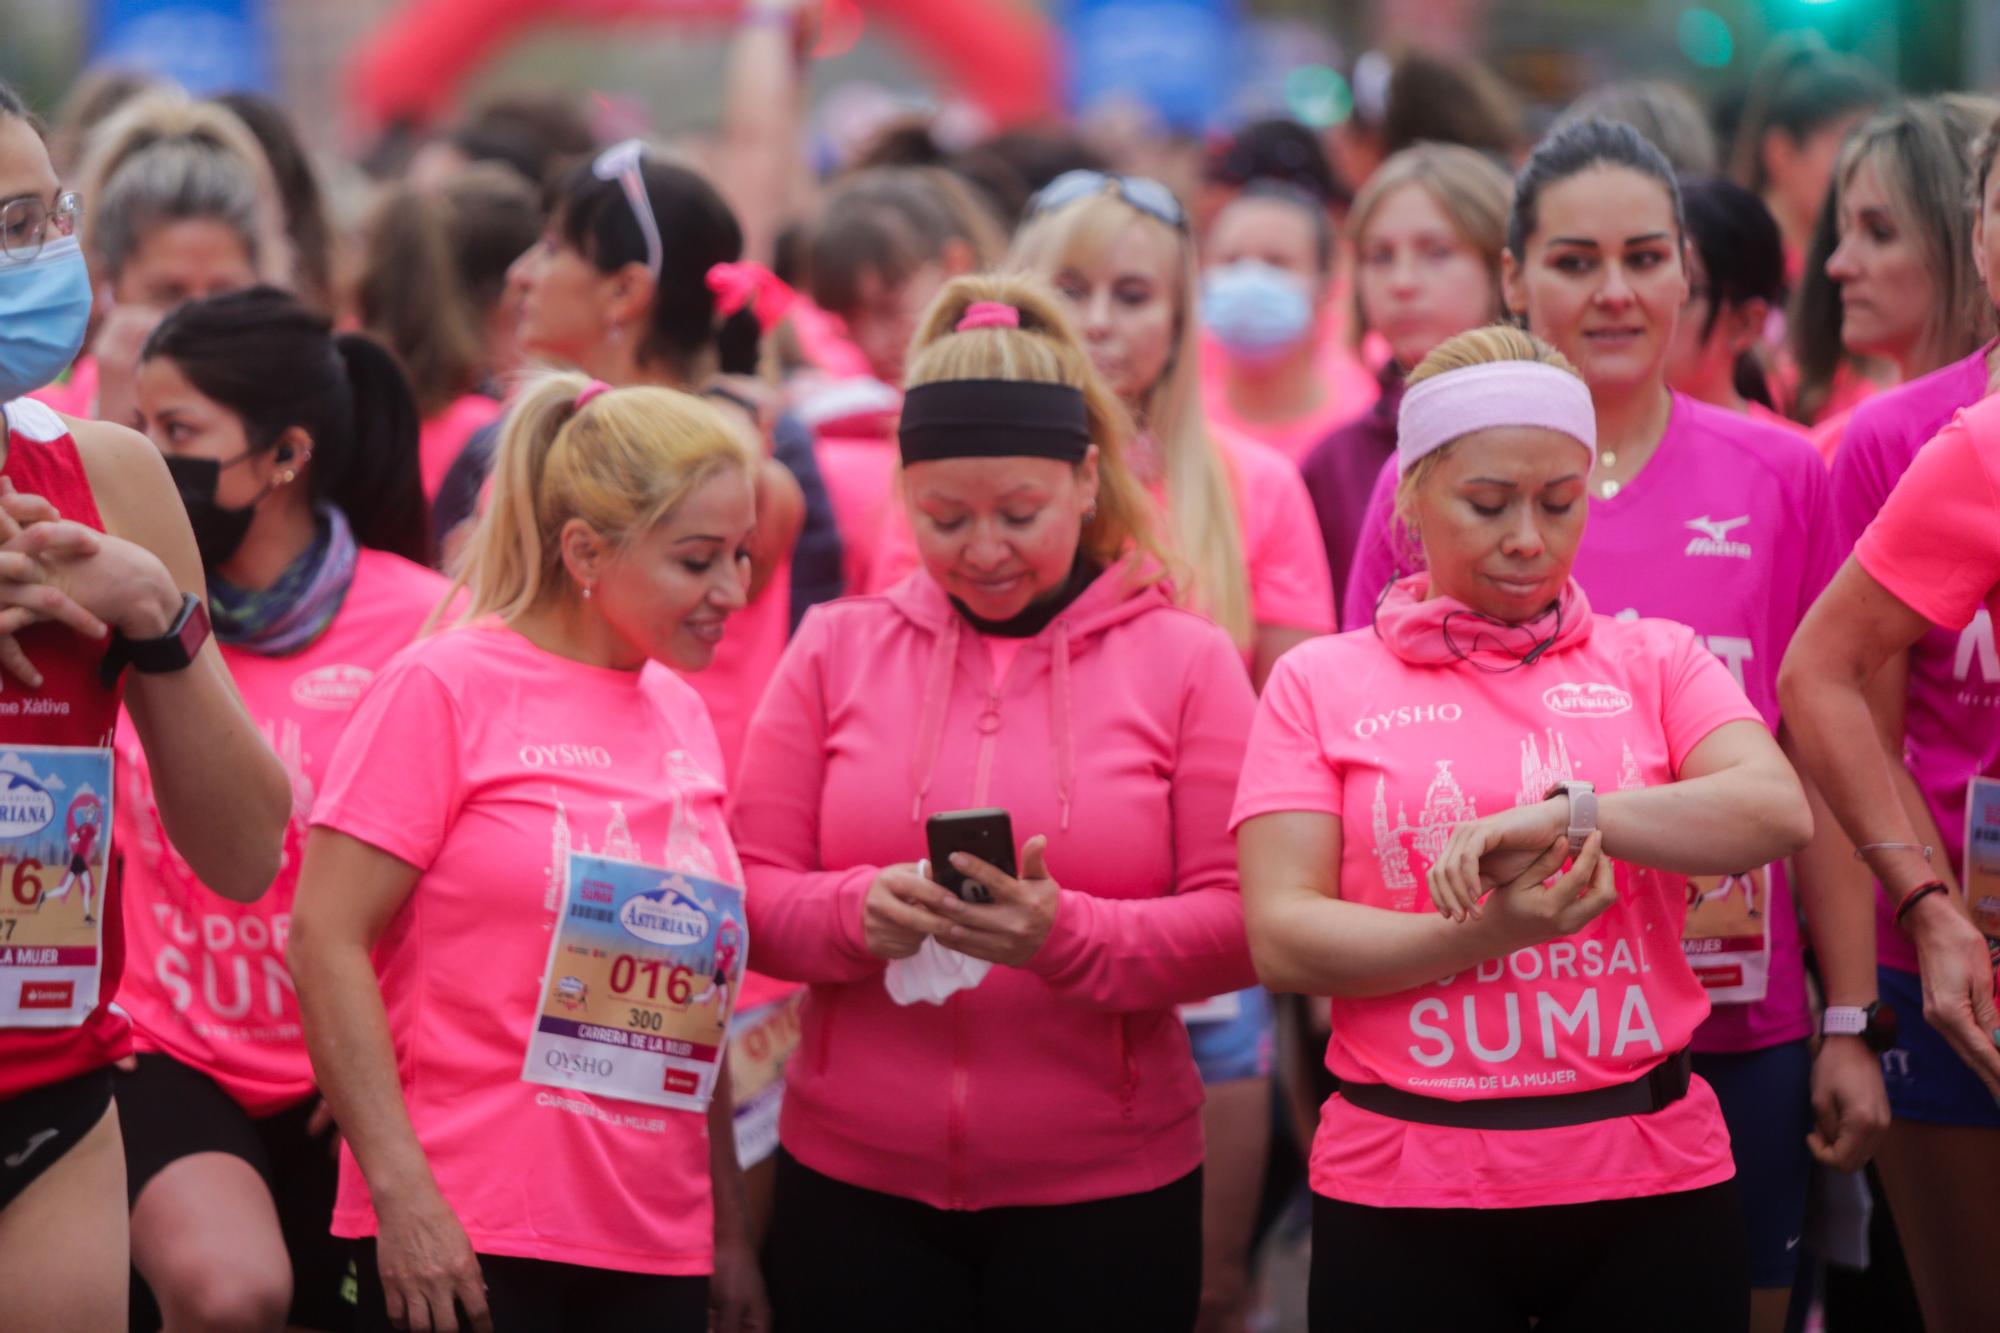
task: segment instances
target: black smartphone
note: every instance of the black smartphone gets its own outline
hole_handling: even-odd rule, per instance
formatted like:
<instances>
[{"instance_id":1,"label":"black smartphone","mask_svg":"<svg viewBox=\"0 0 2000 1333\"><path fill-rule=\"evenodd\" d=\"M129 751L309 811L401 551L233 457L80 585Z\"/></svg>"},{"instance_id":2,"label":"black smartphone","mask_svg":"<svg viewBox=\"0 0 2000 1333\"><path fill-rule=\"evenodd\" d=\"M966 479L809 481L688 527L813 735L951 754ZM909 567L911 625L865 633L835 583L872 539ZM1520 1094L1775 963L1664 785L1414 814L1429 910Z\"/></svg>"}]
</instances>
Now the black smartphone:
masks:
<instances>
[{"instance_id":1,"label":"black smartphone","mask_svg":"<svg viewBox=\"0 0 2000 1333\"><path fill-rule=\"evenodd\" d=\"M961 852L973 855L1011 876L1016 873L1015 850L1010 817L1005 809L976 809L936 813L927 820L928 855L931 879L954 893L963 901L981 903L992 901L985 887L952 868L950 855Z\"/></svg>"}]
</instances>

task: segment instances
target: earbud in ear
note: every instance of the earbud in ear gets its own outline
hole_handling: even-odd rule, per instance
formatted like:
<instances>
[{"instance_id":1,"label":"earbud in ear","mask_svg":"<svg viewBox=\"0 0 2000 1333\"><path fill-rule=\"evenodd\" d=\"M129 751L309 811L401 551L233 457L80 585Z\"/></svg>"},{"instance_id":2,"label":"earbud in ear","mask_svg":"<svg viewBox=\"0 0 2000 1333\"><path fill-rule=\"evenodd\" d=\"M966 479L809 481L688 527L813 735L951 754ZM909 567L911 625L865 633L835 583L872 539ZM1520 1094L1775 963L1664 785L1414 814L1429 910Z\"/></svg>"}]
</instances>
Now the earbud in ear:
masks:
<instances>
[{"instance_id":1,"label":"earbud in ear","mask_svg":"<svg viewBox=\"0 0 2000 1333\"><path fill-rule=\"evenodd\" d=\"M290 444L279 445L274 460L279 463L289 463L294 457L294 449Z\"/></svg>"}]
</instances>

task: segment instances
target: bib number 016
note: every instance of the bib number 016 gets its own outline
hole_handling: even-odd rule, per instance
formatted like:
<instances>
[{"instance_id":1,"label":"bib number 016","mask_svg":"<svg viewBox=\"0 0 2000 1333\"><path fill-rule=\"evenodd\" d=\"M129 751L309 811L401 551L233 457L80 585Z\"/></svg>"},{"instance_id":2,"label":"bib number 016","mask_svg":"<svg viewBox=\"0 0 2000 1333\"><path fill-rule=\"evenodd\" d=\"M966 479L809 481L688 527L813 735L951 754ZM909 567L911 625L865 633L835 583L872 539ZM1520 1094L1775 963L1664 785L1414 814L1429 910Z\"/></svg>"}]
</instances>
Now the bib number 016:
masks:
<instances>
[{"instance_id":1,"label":"bib number 016","mask_svg":"<svg viewBox=\"0 0 2000 1333\"><path fill-rule=\"evenodd\" d=\"M614 956L608 981L613 992L621 996L632 996L654 1003L664 1002L683 1008L694 994L694 973L686 966L665 964L658 960L641 960L626 953Z\"/></svg>"}]
</instances>

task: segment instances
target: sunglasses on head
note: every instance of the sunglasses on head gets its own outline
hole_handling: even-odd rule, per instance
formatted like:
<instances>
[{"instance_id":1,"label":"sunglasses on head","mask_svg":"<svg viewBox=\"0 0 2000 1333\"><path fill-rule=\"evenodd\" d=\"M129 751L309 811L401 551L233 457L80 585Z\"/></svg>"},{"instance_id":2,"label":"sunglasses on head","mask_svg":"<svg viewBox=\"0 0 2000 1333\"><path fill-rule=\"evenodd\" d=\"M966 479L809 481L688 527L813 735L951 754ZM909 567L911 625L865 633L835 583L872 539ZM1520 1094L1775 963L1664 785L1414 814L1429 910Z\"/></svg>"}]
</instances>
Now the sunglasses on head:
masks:
<instances>
[{"instance_id":1,"label":"sunglasses on head","mask_svg":"<svg viewBox=\"0 0 2000 1333\"><path fill-rule=\"evenodd\" d=\"M1120 199L1137 210L1183 232L1188 230L1187 214L1169 187L1149 178L1077 168L1058 176L1034 196L1027 212L1030 218L1063 208L1112 188Z\"/></svg>"},{"instance_id":2,"label":"sunglasses on head","mask_svg":"<svg viewBox=\"0 0 2000 1333\"><path fill-rule=\"evenodd\" d=\"M663 243L641 170L646 147L640 139L627 139L602 151L592 164L593 175L600 180L618 182L645 238L648 269L658 278L663 266Z\"/></svg>"}]
</instances>

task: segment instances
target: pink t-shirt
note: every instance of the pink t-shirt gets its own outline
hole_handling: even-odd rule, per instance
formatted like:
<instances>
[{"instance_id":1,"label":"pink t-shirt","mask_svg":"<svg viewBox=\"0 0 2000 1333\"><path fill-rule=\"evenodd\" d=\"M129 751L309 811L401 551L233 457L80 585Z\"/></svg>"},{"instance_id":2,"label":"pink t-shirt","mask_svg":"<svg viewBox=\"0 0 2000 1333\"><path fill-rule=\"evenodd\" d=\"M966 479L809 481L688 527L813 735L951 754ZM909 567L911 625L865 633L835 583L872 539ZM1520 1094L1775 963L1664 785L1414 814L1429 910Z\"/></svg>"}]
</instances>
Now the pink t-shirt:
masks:
<instances>
[{"instance_id":1,"label":"pink t-shirt","mask_svg":"<svg viewBox=\"0 0 2000 1333\"><path fill-rule=\"evenodd\" d=\"M1726 670L1684 626L1595 615L1573 582L1561 638L1535 662L1511 671L1486 670L1443 654L1441 616L1457 605L1442 598L1423 603L1423 575L1395 588L1383 610L1384 636L1366 630L1320 639L1284 656L1268 681L1253 728L1231 824L1287 810L1332 814L1341 820L1340 898L1398 912L1432 912L1424 876L1456 823L1541 799L1556 780L1591 780L1604 792L1675 781L1688 754L1720 725L1760 717ZM1580 1091L1631 1081L1687 1044L1710 1005L1678 943L1687 909L1683 878L1618 865L1619 902L1578 933L1400 994L1334 1001L1327 1067L1344 1081L1378 1082L1450 1101ZM1547 1130L1482 1132L1405 1122L1356 1109L1336 1094L1324 1107L1309 1172L1315 1193L1374 1206L1521 1208L1697 1189L1732 1176L1730 1144L1713 1092L1697 1077L1688 1096L1655 1114Z\"/></svg>"},{"instance_id":2,"label":"pink t-shirt","mask_svg":"<svg viewBox=\"0 0 2000 1333\"><path fill-rule=\"evenodd\" d=\"M1295 466L1335 427L1368 409L1381 394L1379 376L1349 344L1345 314L1348 304L1337 297L1328 304L1329 317L1322 322L1316 354L1317 371L1327 387L1327 398L1320 412L1302 422L1249 424L1237 420L1227 407L1227 358L1218 340L1204 334L1201 347L1202 407L1209 422L1274 448Z\"/></svg>"},{"instance_id":3,"label":"pink t-shirt","mask_svg":"<svg viewBox=\"0 0 2000 1333\"><path fill-rule=\"evenodd\" d=\"M1797 625L1839 565L1826 470L1810 446L1797 435L1675 393L1667 430L1648 464L1611 501L1591 496L1589 523L1572 572L1601 611L1624 618L1659 617L1689 625L1723 662L1774 731L1779 723L1777 672ZM1810 1034L1800 933L1785 867L1773 866L1763 913L1769 923L1770 961L1762 1002L1720 1004L1695 1041L1697 1051L1744 1051L1802 1038ZM1420 562L1408 537L1393 525L1393 459L1375 493L1350 580L1345 625L1365 626L1382 585ZM1726 965L1709 978L1718 987L1740 982Z\"/></svg>"},{"instance_id":4,"label":"pink t-shirt","mask_svg":"<svg viewBox=\"0 0 2000 1333\"><path fill-rule=\"evenodd\" d=\"M455 400L439 413L423 422L420 429L419 452L421 482L426 499L434 500L446 474L474 433L505 415L505 404L483 394L467 394Z\"/></svg>"},{"instance_id":5,"label":"pink t-shirt","mask_svg":"<svg viewBox=\"0 0 2000 1333\"><path fill-rule=\"evenodd\" d=\"M721 758L704 707L678 676L654 664L634 673L589 666L545 652L493 621L426 638L394 659L369 689L336 750L312 823L350 835L418 868L422 874L374 950L404 1099L431 1169L477 1251L640 1273L699 1275L712 1270L712 1216L706 1124L702 1115L521 1080L570 851L687 870L740 885L741 871L725 825ZM333 1233L349 1238L376 1234L367 1185L350 1151L344 1149Z\"/></svg>"},{"instance_id":6,"label":"pink t-shirt","mask_svg":"<svg viewBox=\"0 0 2000 1333\"><path fill-rule=\"evenodd\" d=\"M1327 633L1335 624L1334 595L1309 495L1296 468L1270 448L1222 430L1211 432L1234 484L1241 538L1250 585L1253 617L1257 624ZM866 591L881 592L898 582L920 564L905 508L890 505ZM1149 487L1164 520L1166 496L1163 482Z\"/></svg>"},{"instance_id":7,"label":"pink t-shirt","mask_svg":"<svg viewBox=\"0 0 2000 1333\"><path fill-rule=\"evenodd\" d=\"M1204 410L1213 428L1255 441L1274 450L1296 466L1338 427L1367 409L1366 405L1356 406L1357 395L1350 390L1331 391L1317 410L1302 417L1280 422L1254 422L1243 419L1230 408L1225 385L1217 385L1204 401Z\"/></svg>"},{"instance_id":8,"label":"pink t-shirt","mask_svg":"<svg viewBox=\"0 0 2000 1333\"><path fill-rule=\"evenodd\" d=\"M1934 628L1910 649L1904 721L1904 758L1942 835L1941 853L1961 867L1968 778L2000 770L2000 653L1996 653L1993 617L1982 607L1959 629ZM1932 437L1948 426L1956 413L1986 396L1986 347L1970 356L1877 396L1856 410L1834 463L1832 485L1835 525L1843 547L1856 543ZM1878 895L1878 961L1914 973L1919 966L1913 944L1893 923L1893 909L1886 896Z\"/></svg>"},{"instance_id":9,"label":"pink t-shirt","mask_svg":"<svg viewBox=\"0 0 2000 1333\"><path fill-rule=\"evenodd\" d=\"M362 549L350 589L332 623L318 639L294 656L264 656L226 645L220 651L250 714L292 778L293 802L280 872L269 890L253 903L235 903L206 890L170 843L159 815L146 756L128 716L119 718L114 841L124 852L124 903L128 962L116 1001L131 1017L137 1050L163 1053L211 1077L252 1116L270 1115L314 1093L315 1083L302 1036L297 1000L284 955L306 828L338 739L375 672L413 640L448 588L442 576L388 553Z\"/></svg>"}]
</instances>

